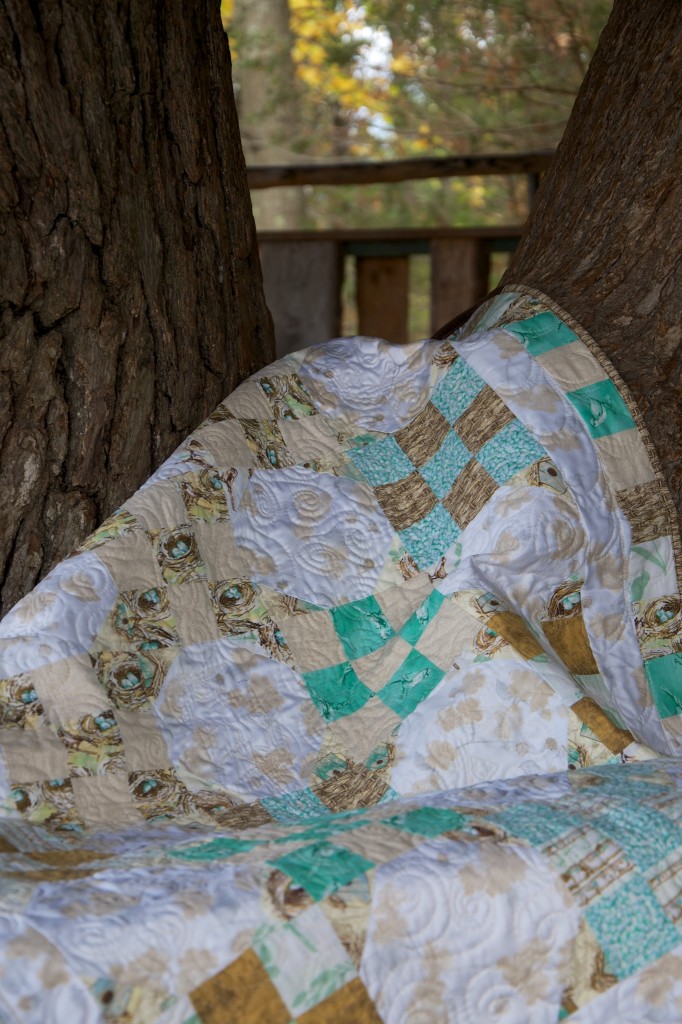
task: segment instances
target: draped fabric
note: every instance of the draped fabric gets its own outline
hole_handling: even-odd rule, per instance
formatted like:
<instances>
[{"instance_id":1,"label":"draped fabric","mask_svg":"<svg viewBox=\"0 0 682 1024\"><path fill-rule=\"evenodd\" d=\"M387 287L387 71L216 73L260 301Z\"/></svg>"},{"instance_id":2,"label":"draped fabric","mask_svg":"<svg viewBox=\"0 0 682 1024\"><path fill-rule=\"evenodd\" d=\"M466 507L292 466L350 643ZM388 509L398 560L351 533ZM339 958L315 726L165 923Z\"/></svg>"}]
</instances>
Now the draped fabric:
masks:
<instances>
[{"instance_id":1,"label":"draped fabric","mask_svg":"<svg viewBox=\"0 0 682 1024\"><path fill-rule=\"evenodd\" d=\"M162 1024L524 1022L673 1021L682 1015L682 619L680 544L672 504L637 409L616 373L586 333L549 299L521 286L492 299L452 339L399 346L368 338L340 338L285 357L240 385L125 505L4 618L0 633L0 1022Z\"/></svg>"}]
</instances>

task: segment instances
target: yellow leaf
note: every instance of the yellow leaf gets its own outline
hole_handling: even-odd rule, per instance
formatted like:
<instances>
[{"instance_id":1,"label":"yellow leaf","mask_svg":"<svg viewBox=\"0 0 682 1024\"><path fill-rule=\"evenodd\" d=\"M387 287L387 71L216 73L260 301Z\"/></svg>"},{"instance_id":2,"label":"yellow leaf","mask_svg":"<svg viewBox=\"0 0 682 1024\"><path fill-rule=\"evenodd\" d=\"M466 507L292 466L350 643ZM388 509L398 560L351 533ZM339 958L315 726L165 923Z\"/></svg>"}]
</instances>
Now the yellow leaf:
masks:
<instances>
[{"instance_id":1,"label":"yellow leaf","mask_svg":"<svg viewBox=\"0 0 682 1024\"><path fill-rule=\"evenodd\" d=\"M234 0L221 0L221 17L224 29L227 31L228 28L234 13Z\"/></svg>"},{"instance_id":2,"label":"yellow leaf","mask_svg":"<svg viewBox=\"0 0 682 1024\"><path fill-rule=\"evenodd\" d=\"M414 63L412 59L408 54L403 53L394 56L391 62L391 70L397 74L408 75L414 73Z\"/></svg>"}]
</instances>

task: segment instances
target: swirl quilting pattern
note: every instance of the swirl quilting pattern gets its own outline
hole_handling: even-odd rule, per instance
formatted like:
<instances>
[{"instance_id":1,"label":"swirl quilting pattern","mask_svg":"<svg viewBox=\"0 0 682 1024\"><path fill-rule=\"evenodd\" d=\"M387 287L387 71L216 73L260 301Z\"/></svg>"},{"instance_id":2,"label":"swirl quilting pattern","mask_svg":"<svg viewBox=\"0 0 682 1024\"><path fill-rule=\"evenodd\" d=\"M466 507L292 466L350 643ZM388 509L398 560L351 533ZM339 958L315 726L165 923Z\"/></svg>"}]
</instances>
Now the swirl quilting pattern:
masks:
<instances>
[{"instance_id":1,"label":"swirl quilting pattern","mask_svg":"<svg viewBox=\"0 0 682 1024\"><path fill-rule=\"evenodd\" d=\"M338 339L289 356L245 380L138 491L0 622L0 1021L15 1024L292 1024L465 1024L677 1020L682 1012L682 615L680 541L671 502L633 399L590 337L549 299L521 286L493 298L449 341L395 346L374 338Z\"/></svg>"}]
</instances>

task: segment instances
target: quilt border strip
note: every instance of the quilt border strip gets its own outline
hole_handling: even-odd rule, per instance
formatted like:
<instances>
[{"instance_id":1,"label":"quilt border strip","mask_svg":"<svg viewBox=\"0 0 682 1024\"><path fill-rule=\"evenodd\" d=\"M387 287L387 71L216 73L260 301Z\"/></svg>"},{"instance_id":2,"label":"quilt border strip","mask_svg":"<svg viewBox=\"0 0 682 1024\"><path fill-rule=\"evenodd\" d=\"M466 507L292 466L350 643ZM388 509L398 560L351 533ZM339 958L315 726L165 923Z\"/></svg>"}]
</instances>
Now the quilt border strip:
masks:
<instances>
[{"instance_id":1,"label":"quilt border strip","mask_svg":"<svg viewBox=\"0 0 682 1024\"><path fill-rule=\"evenodd\" d=\"M633 420L654 472L665 514L674 553L676 577L679 590L682 592L682 541L677 514L673 498L664 476L659 456L645 424L640 410L628 387L608 357L590 334L561 306L545 293L529 286L511 282L499 294L514 292L538 299L560 318L577 336L596 360L617 389ZM548 373L555 379L550 367L544 366ZM562 390L566 391L561 382L557 381ZM607 472L607 482L612 486Z\"/></svg>"}]
</instances>

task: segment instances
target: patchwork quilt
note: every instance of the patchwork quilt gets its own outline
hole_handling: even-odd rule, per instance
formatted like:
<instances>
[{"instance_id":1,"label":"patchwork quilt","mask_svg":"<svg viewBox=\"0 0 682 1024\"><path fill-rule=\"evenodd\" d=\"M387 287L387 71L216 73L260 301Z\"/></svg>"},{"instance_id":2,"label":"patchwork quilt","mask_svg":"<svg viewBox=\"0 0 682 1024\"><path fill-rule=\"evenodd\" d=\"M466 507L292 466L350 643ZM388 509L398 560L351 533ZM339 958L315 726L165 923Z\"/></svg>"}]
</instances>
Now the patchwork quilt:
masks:
<instances>
[{"instance_id":1,"label":"patchwork quilt","mask_svg":"<svg viewBox=\"0 0 682 1024\"><path fill-rule=\"evenodd\" d=\"M285 357L239 386L136 494L4 618L0 631L0 1024L527 1024L677 1021L682 1017L682 561L674 509L637 408L616 373L586 332L548 298L520 285L492 299L451 339L398 346L370 338L340 338Z\"/></svg>"}]
</instances>

